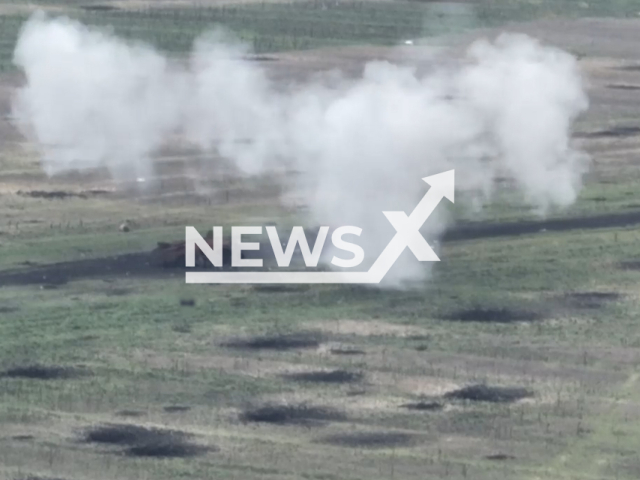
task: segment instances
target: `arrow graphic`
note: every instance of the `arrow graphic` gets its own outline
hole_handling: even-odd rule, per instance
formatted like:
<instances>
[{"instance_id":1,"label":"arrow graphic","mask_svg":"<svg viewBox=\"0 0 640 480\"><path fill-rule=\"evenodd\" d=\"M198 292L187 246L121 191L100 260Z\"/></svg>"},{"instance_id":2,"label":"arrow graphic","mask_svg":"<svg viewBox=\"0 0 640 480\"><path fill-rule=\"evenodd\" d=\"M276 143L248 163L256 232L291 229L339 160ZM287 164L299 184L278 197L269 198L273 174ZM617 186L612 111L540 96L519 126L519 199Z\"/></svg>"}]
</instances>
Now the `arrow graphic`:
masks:
<instances>
[{"instance_id":1,"label":"arrow graphic","mask_svg":"<svg viewBox=\"0 0 640 480\"><path fill-rule=\"evenodd\" d=\"M373 284L380 283L407 246L419 261L440 261L438 257L419 231L422 226L444 197L454 203L454 169L440 174L422 178L431 187L408 217L404 211L382 212L397 231L390 242L367 272L186 272L186 283L200 284L205 283L233 283L237 284L284 283L296 283L305 284L316 283L331 284L335 283L362 284Z\"/></svg>"}]
</instances>

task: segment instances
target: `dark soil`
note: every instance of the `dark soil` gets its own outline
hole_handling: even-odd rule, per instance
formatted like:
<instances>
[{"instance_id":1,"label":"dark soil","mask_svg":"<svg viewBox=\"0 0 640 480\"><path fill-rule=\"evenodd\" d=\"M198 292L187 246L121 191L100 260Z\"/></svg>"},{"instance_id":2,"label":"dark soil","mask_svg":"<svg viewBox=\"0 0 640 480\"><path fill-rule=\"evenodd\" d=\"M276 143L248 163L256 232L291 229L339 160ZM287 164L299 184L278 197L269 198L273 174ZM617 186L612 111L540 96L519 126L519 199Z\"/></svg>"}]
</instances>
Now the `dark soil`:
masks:
<instances>
[{"instance_id":1,"label":"dark soil","mask_svg":"<svg viewBox=\"0 0 640 480\"><path fill-rule=\"evenodd\" d=\"M42 380L67 379L75 378L81 376L87 372L85 372L71 367L53 366L49 366L33 364L34 365L20 366L10 368L1 373L0 376L11 378L18 378Z\"/></svg>"},{"instance_id":2,"label":"dark soil","mask_svg":"<svg viewBox=\"0 0 640 480\"><path fill-rule=\"evenodd\" d=\"M262 336L247 338L235 339L222 344L223 347L251 350L289 350L296 349L317 348L320 344L322 339L322 335L313 332L307 333L296 333L273 335Z\"/></svg>"},{"instance_id":3,"label":"dark soil","mask_svg":"<svg viewBox=\"0 0 640 480\"><path fill-rule=\"evenodd\" d=\"M123 288L113 288L106 290L105 293L108 296L124 296L128 295L132 293L132 290L127 289Z\"/></svg>"},{"instance_id":4,"label":"dark soil","mask_svg":"<svg viewBox=\"0 0 640 480\"><path fill-rule=\"evenodd\" d=\"M20 190L15 193L21 196L25 196L35 198L41 198L53 200L59 200L69 198L78 198L85 199L97 196L107 195L112 192L104 190L91 190L80 192L56 191L41 191L39 190L25 191Z\"/></svg>"},{"instance_id":5,"label":"dark soil","mask_svg":"<svg viewBox=\"0 0 640 480\"><path fill-rule=\"evenodd\" d=\"M610 89L627 90L631 90L635 91L636 90L640 90L640 86L636 85L622 84L610 84L606 86Z\"/></svg>"},{"instance_id":6,"label":"dark soil","mask_svg":"<svg viewBox=\"0 0 640 480\"><path fill-rule=\"evenodd\" d=\"M354 433L338 434L327 436L319 440L320 443L328 444L338 446L356 448L386 448L410 446L414 445L419 442L419 437L409 434L394 432L362 432L358 433Z\"/></svg>"},{"instance_id":7,"label":"dark soil","mask_svg":"<svg viewBox=\"0 0 640 480\"><path fill-rule=\"evenodd\" d=\"M506 222L502 223L476 222L460 223L446 231L442 239L442 242L470 240L474 239L535 234L545 231L564 231L582 229L597 229L621 227L640 224L640 210L623 213L553 219L537 221Z\"/></svg>"},{"instance_id":8,"label":"dark soil","mask_svg":"<svg viewBox=\"0 0 640 480\"><path fill-rule=\"evenodd\" d=\"M482 384L478 384L469 386L446 393L443 398L455 400L464 400L480 402L509 403L533 396L533 392L525 388L519 387L506 387L490 386Z\"/></svg>"},{"instance_id":9,"label":"dark soil","mask_svg":"<svg viewBox=\"0 0 640 480\"><path fill-rule=\"evenodd\" d=\"M192 407L185 405L170 405L164 407L164 411L168 413L177 413L186 412L192 409L190 408Z\"/></svg>"},{"instance_id":10,"label":"dark soil","mask_svg":"<svg viewBox=\"0 0 640 480\"><path fill-rule=\"evenodd\" d=\"M640 260L630 260L628 261L624 261L619 264L619 268L623 270L640 270Z\"/></svg>"},{"instance_id":11,"label":"dark soil","mask_svg":"<svg viewBox=\"0 0 640 480\"><path fill-rule=\"evenodd\" d=\"M116 413L116 415L123 417L136 418L141 417L145 415L145 412L133 410L121 410Z\"/></svg>"},{"instance_id":12,"label":"dark soil","mask_svg":"<svg viewBox=\"0 0 640 480\"><path fill-rule=\"evenodd\" d=\"M487 460L500 461L512 460L516 458L515 457L510 455L499 453L497 454L489 455L485 457Z\"/></svg>"},{"instance_id":13,"label":"dark soil","mask_svg":"<svg viewBox=\"0 0 640 480\"><path fill-rule=\"evenodd\" d=\"M622 297L619 293L613 292L578 292L574 293L565 294L565 298L569 304L569 305L577 308L596 309L601 308L607 304L618 300Z\"/></svg>"},{"instance_id":14,"label":"dark soil","mask_svg":"<svg viewBox=\"0 0 640 480\"><path fill-rule=\"evenodd\" d=\"M17 441L29 441L34 439L36 438L32 435L15 435L11 437L11 439Z\"/></svg>"},{"instance_id":15,"label":"dark soil","mask_svg":"<svg viewBox=\"0 0 640 480\"><path fill-rule=\"evenodd\" d=\"M422 411L437 411L442 409L443 405L438 402L420 401L420 402L405 404L401 407L409 410Z\"/></svg>"},{"instance_id":16,"label":"dark soil","mask_svg":"<svg viewBox=\"0 0 640 480\"><path fill-rule=\"evenodd\" d=\"M335 348L330 350L330 353L335 355L350 356L360 355L364 355L367 353L363 350L362 350L354 348L348 348L344 347L346 348Z\"/></svg>"},{"instance_id":17,"label":"dark soil","mask_svg":"<svg viewBox=\"0 0 640 480\"><path fill-rule=\"evenodd\" d=\"M210 447L184 442L177 442L173 441L158 443L149 443L130 447L125 450L125 454L129 456L142 457L177 458L181 458L197 456L208 452L219 451L214 447Z\"/></svg>"},{"instance_id":18,"label":"dark soil","mask_svg":"<svg viewBox=\"0 0 640 480\"><path fill-rule=\"evenodd\" d=\"M640 127L632 126L618 126L607 129L576 135L577 137L594 139L597 138L606 138L610 137L617 138L622 138L627 137L636 136L640 134Z\"/></svg>"},{"instance_id":19,"label":"dark soil","mask_svg":"<svg viewBox=\"0 0 640 480\"><path fill-rule=\"evenodd\" d=\"M192 435L180 431L145 427L128 424L106 424L89 429L85 434L84 440L89 443L107 444L125 447L124 454L132 456L157 457L187 457L202 454L213 449L190 442Z\"/></svg>"},{"instance_id":20,"label":"dark soil","mask_svg":"<svg viewBox=\"0 0 640 480\"><path fill-rule=\"evenodd\" d=\"M341 412L330 408L310 406L305 404L295 405L283 405L269 404L253 408L250 408L241 413L240 420L244 422L252 422L267 423L281 425L316 425L334 421L342 421L346 420L346 416Z\"/></svg>"},{"instance_id":21,"label":"dark soil","mask_svg":"<svg viewBox=\"0 0 640 480\"><path fill-rule=\"evenodd\" d=\"M288 380L302 382L325 383L331 383L340 384L357 382L362 380L364 374L357 372L351 372L344 370L334 370L332 371L318 371L283 374L282 377Z\"/></svg>"},{"instance_id":22,"label":"dark soil","mask_svg":"<svg viewBox=\"0 0 640 480\"><path fill-rule=\"evenodd\" d=\"M628 71L640 71L640 65L630 64L631 65L626 65L618 67L616 67L617 70Z\"/></svg>"},{"instance_id":23,"label":"dark soil","mask_svg":"<svg viewBox=\"0 0 640 480\"><path fill-rule=\"evenodd\" d=\"M522 310L509 309L504 307L500 308L493 308L477 307L456 312L445 317L449 320L465 322L500 323L529 322L543 319L543 315L537 312Z\"/></svg>"},{"instance_id":24,"label":"dark soil","mask_svg":"<svg viewBox=\"0 0 640 480\"><path fill-rule=\"evenodd\" d=\"M106 444L130 446L144 443L161 442L167 440L182 440L190 437L184 432L173 430L167 430L155 428L151 428L130 424L106 424L91 428L86 432L85 441L89 442Z\"/></svg>"},{"instance_id":25,"label":"dark soil","mask_svg":"<svg viewBox=\"0 0 640 480\"><path fill-rule=\"evenodd\" d=\"M155 258L150 253L130 254L117 256L56 263L48 265L0 272L0 286L17 285L44 285L42 287L62 285L74 280L111 277L122 278L129 276L165 277L171 275L176 275L175 271L170 272L155 263Z\"/></svg>"},{"instance_id":26,"label":"dark soil","mask_svg":"<svg viewBox=\"0 0 640 480\"><path fill-rule=\"evenodd\" d=\"M115 6L111 5L104 5L99 4L95 5L82 5L81 8L85 10L92 11L110 11L117 10L119 9Z\"/></svg>"},{"instance_id":27,"label":"dark soil","mask_svg":"<svg viewBox=\"0 0 640 480\"><path fill-rule=\"evenodd\" d=\"M193 299L181 299L180 301L180 305L183 306L187 306L192 307L196 305L196 301Z\"/></svg>"}]
</instances>

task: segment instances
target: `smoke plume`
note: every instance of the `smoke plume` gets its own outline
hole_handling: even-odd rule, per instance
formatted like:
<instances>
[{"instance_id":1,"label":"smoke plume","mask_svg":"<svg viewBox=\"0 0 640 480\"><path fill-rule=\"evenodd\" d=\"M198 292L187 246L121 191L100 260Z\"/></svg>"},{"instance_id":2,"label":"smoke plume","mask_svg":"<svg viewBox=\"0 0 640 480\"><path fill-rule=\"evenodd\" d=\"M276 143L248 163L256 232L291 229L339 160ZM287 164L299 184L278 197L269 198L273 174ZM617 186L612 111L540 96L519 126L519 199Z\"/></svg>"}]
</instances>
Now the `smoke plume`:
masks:
<instances>
[{"instance_id":1,"label":"smoke plume","mask_svg":"<svg viewBox=\"0 0 640 480\"><path fill-rule=\"evenodd\" d=\"M326 83L319 81L298 84L285 91L276 87L259 64L241 59L248 50L219 31L196 40L187 66L170 66L166 58L148 46L132 44L67 19L49 19L38 13L24 25L15 52L15 63L25 72L27 83L17 94L13 112L25 134L41 148L43 166L49 174L76 169L107 167L118 179L153 173L152 155L172 132L179 132L204 151L214 151L235 163L240 171L255 174L286 164L303 172L296 191L305 198L315 222L331 226L354 225L363 228L361 243L372 262L395 233L381 212L398 209L410 213L428 188L420 178L456 168L456 187L483 200L491 196L495 178L505 175L514 179L526 200L544 212L554 206L567 206L576 199L588 161L586 155L571 146L572 121L589 106L575 58L523 35L504 34L493 42L481 40L470 46L463 66L418 76L416 69L385 62L367 63L361 79ZM406 251L389 276L393 283L424 277L426 269ZM425 235L436 238L447 226L446 210L439 208L422 230Z\"/></svg>"}]
</instances>

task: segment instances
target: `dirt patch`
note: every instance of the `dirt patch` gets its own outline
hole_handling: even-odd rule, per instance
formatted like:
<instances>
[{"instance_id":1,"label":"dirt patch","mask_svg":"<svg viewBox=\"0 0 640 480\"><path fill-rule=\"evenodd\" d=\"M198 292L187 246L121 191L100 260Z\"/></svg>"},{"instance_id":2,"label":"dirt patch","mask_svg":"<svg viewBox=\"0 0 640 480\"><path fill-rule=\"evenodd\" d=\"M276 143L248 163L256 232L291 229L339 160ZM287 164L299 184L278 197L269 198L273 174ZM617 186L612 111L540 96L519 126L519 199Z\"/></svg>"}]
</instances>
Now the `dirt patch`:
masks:
<instances>
[{"instance_id":1,"label":"dirt patch","mask_svg":"<svg viewBox=\"0 0 640 480\"><path fill-rule=\"evenodd\" d=\"M163 407L163 410L168 413L181 413L186 412L191 410L191 407L186 405L171 405Z\"/></svg>"},{"instance_id":2,"label":"dirt patch","mask_svg":"<svg viewBox=\"0 0 640 480\"><path fill-rule=\"evenodd\" d=\"M126 447L123 453L130 456L155 457L188 457L198 455L212 450L213 448L191 443L192 435L181 431L156 428L151 428L130 424L106 424L89 429L84 436L85 442L103 444Z\"/></svg>"},{"instance_id":3,"label":"dirt patch","mask_svg":"<svg viewBox=\"0 0 640 480\"><path fill-rule=\"evenodd\" d=\"M464 400L480 402L505 403L509 403L532 397L534 393L526 388L518 387L506 387L490 386L481 384L466 387L446 393L443 398L454 400Z\"/></svg>"},{"instance_id":4,"label":"dirt patch","mask_svg":"<svg viewBox=\"0 0 640 480\"><path fill-rule=\"evenodd\" d=\"M597 139L598 138L622 138L636 136L640 134L640 127L632 126L617 126L610 128L597 131L584 133L575 135L576 137L581 138Z\"/></svg>"},{"instance_id":5,"label":"dirt patch","mask_svg":"<svg viewBox=\"0 0 640 480\"><path fill-rule=\"evenodd\" d=\"M184 442L177 442L173 441L165 441L158 443L151 443L129 447L124 453L129 456L142 457L175 458L180 458L191 457L214 451L219 451L214 447L200 445Z\"/></svg>"},{"instance_id":6,"label":"dirt patch","mask_svg":"<svg viewBox=\"0 0 640 480\"><path fill-rule=\"evenodd\" d=\"M620 90L633 91L640 90L640 85L622 84L610 84L606 86L608 87L607 88L616 90Z\"/></svg>"},{"instance_id":7,"label":"dirt patch","mask_svg":"<svg viewBox=\"0 0 640 480\"><path fill-rule=\"evenodd\" d=\"M402 405L401 407L409 410L420 411L435 411L442 410L443 406L441 403L437 402L423 401L419 401L421 402L410 403Z\"/></svg>"},{"instance_id":8,"label":"dirt patch","mask_svg":"<svg viewBox=\"0 0 640 480\"><path fill-rule=\"evenodd\" d=\"M565 299L570 306L577 308L596 309L600 308L609 303L614 302L620 299L621 295L615 292L577 292L575 293L569 293L565 295Z\"/></svg>"},{"instance_id":9,"label":"dirt patch","mask_svg":"<svg viewBox=\"0 0 640 480\"><path fill-rule=\"evenodd\" d=\"M196 303L195 299L181 299L180 302L180 306L191 307L195 306L196 304Z\"/></svg>"},{"instance_id":10,"label":"dirt patch","mask_svg":"<svg viewBox=\"0 0 640 480\"><path fill-rule=\"evenodd\" d=\"M95 5L83 5L79 8L81 8L88 11L108 11L119 10L119 8L113 5L97 4Z\"/></svg>"},{"instance_id":11,"label":"dirt patch","mask_svg":"<svg viewBox=\"0 0 640 480\"><path fill-rule=\"evenodd\" d=\"M137 418L141 417L145 415L145 412L133 410L123 410L116 412L117 417L118 416L132 418Z\"/></svg>"},{"instance_id":12,"label":"dirt patch","mask_svg":"<svg viewBox=\"0 0 640 480\"><path fill-rule=\"evenodd\" d=\"M11 313L18 311L18 308L14 307L0 306L0 314L4 314Z\"/></svg>"},{"instance_id":13,"label":"dirt patch","mask_svg":"<svg viewBox=\"0 0 640 480\"><path fill-rule=\"evenodd\" d=\"M11 437L12 440L19 441L28 441L33 440L36 438L32 435L15 435Z\"/></svg>"},{"instance_id":14,"label":"dirt patch","mask_svg":"<svg viewBox=\"0 0 640 480\"><path fill-rule=\"evenodd\" d=\"M329 383L340 384L357 382L362 380L363 374L359 372L351 372L344 370L334 370L330 371L323 371L301 372L281 375L284 379L301 382L324 383Z\"/></svg>"},{"instance_id":15,"label":"dirt patch","mask_svg":"<svg viewBox=\"0 0 640 480\"><path fill-rule=\"evenodd\" d=\"M132 290L124 288L112 288L105 291L106 296L116 296L116 297L120 296L124 296L128 295L132 293Z\"/></svg>"},{"instance_id":16,"label":"dirt patch","mask_svg":"<svg viewBox=\"0 0 640 480\"><path fill-rule=\"evenodd\" d=\"M355 433L336 434L325 437L319 440L319 443L327 444L336 446L356 448L385 448L406 447L416 445L420 439L418 436L404 433L394 432L361 432Z\"/></svg>"},{"instance_id":17,"label":"dirt patch","mask_svg":"<svg viewBox=\"0 0 640 480\"><path fill-rule=\"evenodd\" d=\"M538 312L512 309L504 307L500 308L476 307L455 312L444 317L448 320L466 322L499 323L529 322L542 319L543 315Z\"/></svg>"},{"instance_id":18,"label":"dirt patch","mask_svg":"<svg viewBox=\"0 0 640 480\"><path fill-rule=\"evenodd\" d=\"M37 365L33 365L19 366L10 368L1 373L0 376L10 378L17 378L43 380L66 379L76 378L85 374L88 372L78 369L69 367Z\"/></svg>"},{"instance_id":19,"label":"dirt patch","mask_svg":"<svg viewBox=\"0 0 640 480\"><path fill-rule=\"evenodd\" d=\"M363 350L355 348L343 347L341 348L334 348L330 349L330 353L334 355L347 356L365 355L367 353Z\"/></svg>"},{"instance_id":20,"label":"dirt patch","mask_svg":"<svg viewBox=\"0 0 640 480\"><path fill-rule=\"evenodd\" d=\"M618 70L635 72L636 71L640 71L640 64L631 64L629 65L625 65L617 67L615 68Z\"/></svg>"},{"instance_id":21,"label":"dirt patch","mask_svg":"<svg viewBox=\"0 0 640 480\"><path fill-rule=\"evenodd\" d=\"M39 198L51 200L62 200L68 198L76 198L87 199L92 197L108 195L108 194L113 193L107 190L88 190L80 192L60 191L49 191L35 190L25 191L19 190L15 193L21 196L35 198Z\"/></svg>"},{"instance_id":22,"label":"dirt patch","mask_svg":"<svg viewBox=\"0 0 640 480\"><path fill-rule=\"evenodd\" d=\"M594 215L536 221L508 222L495 223L491 222L464 222L454 226L445 232L442 239L443 242L472 240L484 238L493 238L534 234L538 234L546 232L558 232L581 229L598 229L622 227L640 224L640 211L632 211L625 213Z\"/></svg>"},{"instance_id":23,"label":"dirt patch","mask_svg":"<svg viewBox=\"0 0 640 480\"><path fill-rule=\"evenodd\" d=\"M287 405L270 404L248 409L241 413L240 420L244 422L261 423L267 423L281 425L316 425L334 421L342 421L346 420L345 414L334 409L326 407L318 407L305 404L293 405Z\"/></svg>"},{"instance_id":24,"label":"dirt patch","mask_svg":"<svg viewBox=\"0 0 640 480\"><path fill-rule=\"evenodd\" d=\"M152 254L148 253L139 253L137 254L127 254L118 256L63 262L29 268L4 271L0 273L0 286L17 285L41 285L45 288L54 288L58 285L62 285L74 280L79 280L89 278L98 278L135 276L150 277L166 277L173 274L157 265Z\"/></svg>"},{"instance_id":25,"label":"dirt patch","mask_svg":"<svg viewBox=\"0 0 640 480\"><path fill-rule=\"evenodd\" d=\"M301 332L296 333L262 336L247 338L235 339L221 344L222 347L250 350L289 350L298 349L319 348L322 338L320 334L312 332Z\"/></svg>"},{"instance_id":26,"label":"dirt patch","mask_svg":"<svg viewBox=\"0 0 640 480\"><path fill-rule=\"evenodd\" d=\"M640 260L630 260L628 261L624 261L619 264L619 268L623 270L640 270Z\"/></svg>"},{"instance_id":27,"label":"dirt patch","mask_svg":"<svg viewBox=\"0 0 640 480\"><path fill-rule=\"evenodd\" d=\"M516 457L509 455L501 453L497 453L499 454L496 454L485 456L485 459L495 461L501 461L514 460Z\"/></svg>"}]
</instances>

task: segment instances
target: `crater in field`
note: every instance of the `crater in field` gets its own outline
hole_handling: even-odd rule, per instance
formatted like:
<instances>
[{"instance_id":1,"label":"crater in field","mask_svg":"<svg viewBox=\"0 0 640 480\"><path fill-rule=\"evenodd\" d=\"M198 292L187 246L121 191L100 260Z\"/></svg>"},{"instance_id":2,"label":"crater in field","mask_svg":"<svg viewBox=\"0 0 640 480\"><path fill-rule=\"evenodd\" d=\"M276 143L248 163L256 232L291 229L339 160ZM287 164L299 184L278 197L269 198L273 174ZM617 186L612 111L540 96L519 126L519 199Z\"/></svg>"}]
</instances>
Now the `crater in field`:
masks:
<instances>
[{"instance_id":1,"label":"crater in field","mask_svg":"<svg viewBox=\"0 0 640 480\"><path fill-rule=\"evenodd\" d=\"M439 402L425 401L419 401L421 402L410 403L402 405L401 407L409 410L422 411L437 411L442 409L443 405Z\"/></svg>"},{"instance_id":2,"label":"crater in field","mask_svg":"<svg viewBox=\"0 0 640 480\"><path fill-rule=\"evenodd\" d=\"M565 295L565 298L571 306L579 308L596 309L602 307L608 303L614 302L620 299L621 295L615 292L600 292L594 291L592 292L581 292L569 293Z\"/></svg>"},{"instance_id":3,"label":"crater in field","mask_svg":"<svg viewBox=\"0 0 640 480\"><path fill-rule=\"evenodd\" d=\"M205 446L184 442L177 442L173 441L165 441L142 444L129 447L125 452L128 456L145 457L172 458L180 458L197 456L208 452L219 451L216 447Z\"/></svg>"},{"instance_id":4,"label":"crater in field","mask_svg":"<svg viewBox=\"0 0 640 480\"><path fill-rule=\"evenodd\" d=\"M115 413L117 414L115 415L123 417L136 418L141 417L145 415L145 412L134 410L122 410Z\"/></svg>"},{"instance_id":5,"label":"crater in field","mask_svg":"<svg viewBox=\"0 0 640 480\"><path fill-rule=\"evenodd\" d=\"M18 190L15 194L22 196L34 198L39 198L51 200L60 200L68 198L77 198L86 199L92 197L107 195L113 192L105 190L99 190L89 190L80 192L60 191L48 191L34 190L26 191Z\"/></svg>"},{"instance_id":6,"label":"crater in field","mask_svg":"<svg viewBox=\"0 0 640 480\"><path fill-rule=\"evenodd\" d=\"M163 407L163 410L168 413L179 413L186 412L191 410L191 407L186 405L171 405Z\"/></svg>"},{"instance_id":7,"label":"crater in field","mask_svg":"<svg viewBox=\"0 0 640 480\"><path fill-rule=\"evenodd\" d=\"M537 312L526 310L518 310L504 307L500 308L494 308L476 307L455 312L445 317L446 319L454 321L469 322L500 323L529 322L542 319L543 315Z\"/></svg>"},{"instance_id":8,"label":"crater in field","mask_svg":"<svg viewBox=\"0 0 640 480\"><path fill-rule=\"evenodd\" d=\"M448 392L443 397L447 399L475 401L480 402L509 403L532 397L534 393L526 388L518 387L510 387L492 386L481 384L477 384L464 387L460 389Z\"/></svg>"},{"instance_id":9,"label":"crater in field","mask_svg":"<svg viewBox=\"0 0 640 480\"><path fill-rule=\"evenodd\" d=\"M359 432L355 433L349 433L329 435L319 440L320 443L338 446L356 448L387 448L409 446L413 446L419 442L419 437L415 435L396 432Z\"/></svg>"},{"instance_id":10,"label":"crater in field","mask_svg":"<svg viewBox=\"0 0 640 480\"><path fill-rule=\"evenodd\" d=\"M322 339L321 335L311 332L303 333L296 333L273 335L234 339L221 344L223 347L252 350L287 350L298 349L315 348L319 347Z\"/></svg>"},{"instance_id":11,"label":"crater in field","mask_svg":"<svg viewBox=\"0 0 640 480\"><path fill-rule=\"evenodd\" d=\"M305 404L293 405L287 405L269 404L261 406L250 408L241 413L239 419L244 422L267 423L282 425L294 424L295 425L315 425L322 424L326 422L347 420L345 414L334 409L323 407L318 407Z\"/></svg>"},{"instance_id":12,"label":"crater in field","mask_svg":"<svg viewBox=\"0 0 640 480\"><path fill-rule=\"evenodd\" d=\"M359 372L352 372L344 370L338 370L326 371L322 370L320 371L302 372L286 374L283 374L282 377L288 380L303 382L326 383L335 383L339 384L348 383L353 383L362 380L363 374Z\"/></svg>"},{"instance_id":13,"label":"crater in field","mask_svg":"<svg viewBox=\"0 0 640 480\"><path fill-rule=\"evenodd\" d=\"M126 447L124 453L131 456L152 457L187 457L202 454L208 451L216 451L215 447L209 447L196 444L190 441L193 435L181 431L146 427L130 424L105 424L88 429L84 437L85 442L112 445Z\"/></svg>"},{"instance_id":14,"label":"crater in field","mask_svg":"<svg viewBox=\"0 0 640 480\"><path fill-rule=\"evenodd\" d=\"M485 457L485 459L495 461L501 461L512 460L516 458L514 456L501 453L490 455L489 455Z\"/></svg>"},{"instance_id":15,"label":"crater in field","mask_svg":"<svg viewBox=\"0 0 640 480\"><path fill-rule=\"evenodd\" d=\"M2 372L1 376L12 378L18 378L44 380L77 378L87 373L83 370L71 367L51 366L32 364L33 365L19 366L10 368Z\"/></svg>"}]
</instances>

